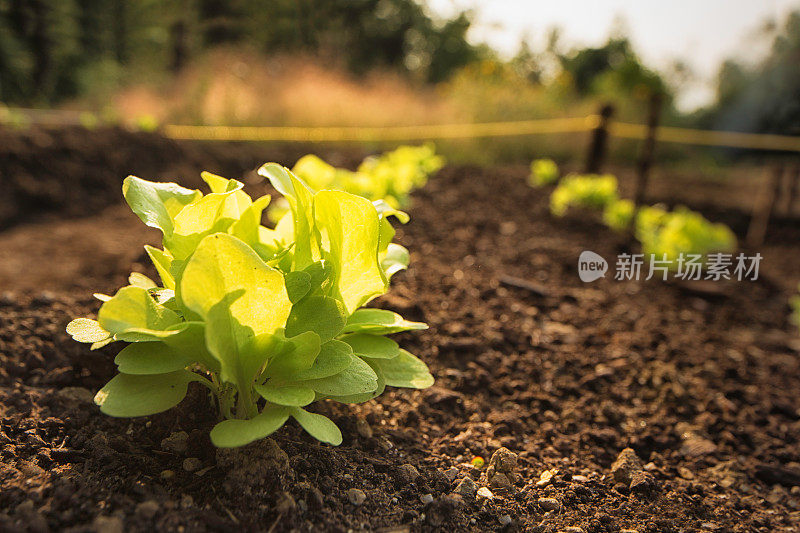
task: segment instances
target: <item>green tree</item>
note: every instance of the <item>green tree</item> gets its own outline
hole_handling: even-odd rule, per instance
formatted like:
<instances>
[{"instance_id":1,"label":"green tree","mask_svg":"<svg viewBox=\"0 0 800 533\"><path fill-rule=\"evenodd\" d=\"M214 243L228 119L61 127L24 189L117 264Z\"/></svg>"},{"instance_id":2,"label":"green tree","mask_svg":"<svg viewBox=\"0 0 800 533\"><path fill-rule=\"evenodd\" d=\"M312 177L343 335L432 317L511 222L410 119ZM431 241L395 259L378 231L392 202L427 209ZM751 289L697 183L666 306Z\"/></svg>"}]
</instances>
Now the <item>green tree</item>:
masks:
<instances>
[{"instance_id":1,"label":"green tree","mask_svg":"<svg viewBox=\"0 0 800 533\"><path fill-rule=\"evenodd\" d=\"M700 114L699 123L704 126L731 130L800 135L800 50L800 10L788 15L772 39L769 54L756 66L748 67L735 60L727 60L721 66L717 76L716 100L714 105Z\"/></svg>"}]
</instances>

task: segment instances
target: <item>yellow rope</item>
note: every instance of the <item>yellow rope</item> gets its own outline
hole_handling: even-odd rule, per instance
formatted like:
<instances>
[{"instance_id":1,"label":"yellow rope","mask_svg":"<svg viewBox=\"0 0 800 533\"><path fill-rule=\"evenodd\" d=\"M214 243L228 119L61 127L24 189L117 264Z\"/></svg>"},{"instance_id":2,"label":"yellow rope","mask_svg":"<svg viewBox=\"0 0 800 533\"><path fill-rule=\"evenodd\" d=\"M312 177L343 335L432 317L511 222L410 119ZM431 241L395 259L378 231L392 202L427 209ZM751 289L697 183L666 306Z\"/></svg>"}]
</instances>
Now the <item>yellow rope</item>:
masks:
<instances>
[{"instance_id":1,"label":"yellow rope","mask_svg":"<svg viewBox=\"0 0 800 533\"><path fill-rule=\"evenodd\" d=\"M220 126L165 125L160 129L167 138L185 140L234 141L273 142L277 141L302 142L358 142L405 141L480 138L564 133L589 131L598 126L600 118L597 114L584 117L562 118L480 123L371 127ZM656 129L656 141L686 144L800 152L800 137L680 128L667 126ZM46 125L58 125L54 120L62 112L4 108L0 107L0 123L11 123L13 111L24 112L25 122ZM632 139L644 139L647 134L647 127L639 124L610 122L609 133L613 136ZM72 124L76 119L72 116L63 116L64 124Z\"/></svg>"},{"instance_id":2,"label":"yellow rope","mask_svg":"<svg viewBox=\"0 0 800 533\"><path fill-rule=\"evenodd\" d=\"M161 128L167 137L175 139L247 141L306 141L310 142L333 141L401 141L435 139L449 139L512 136L549 133L560 133L585 131L592 128L592 117L580 117L506 122L404 126L368 127L265 127L197 126L167 125Z\"/></svg>"},{"instance_id":3,"label":"yellow rope","mask_svg":"<svg viewBox=\"0 0 800 533\"><path fill-rule=\"evenodd\" d=\"M656 139L660 142L665 142L700 145L787 151L800 151L800 137L785 136L769 134L758 134L724 131L702 130L673 127L659 127L656 131ZM647 129L644 125L624 123L612 123L609 128L611 135L626 138L641 139L646 136Z\"/></svg>"},{"instance_id":4,"label":"yellow rope","mask_svg":"<svg viewBox=\"0 0 800 533\"><path fill-rule=\"evenodd\" d=\"M359 142L431 140L500 137L589 131L597 126L599 118L596 114L585 117L463 124L372 127L276 127L166 125L161 129L168 138L186 140L241 141ZM800 137L667 127L658 127L655 138L660 142L800 152ZM609 127L610 134L619 138L642 139L647 136L647 127L639 124L612 122Z\"/></svg>"}]
</instances>

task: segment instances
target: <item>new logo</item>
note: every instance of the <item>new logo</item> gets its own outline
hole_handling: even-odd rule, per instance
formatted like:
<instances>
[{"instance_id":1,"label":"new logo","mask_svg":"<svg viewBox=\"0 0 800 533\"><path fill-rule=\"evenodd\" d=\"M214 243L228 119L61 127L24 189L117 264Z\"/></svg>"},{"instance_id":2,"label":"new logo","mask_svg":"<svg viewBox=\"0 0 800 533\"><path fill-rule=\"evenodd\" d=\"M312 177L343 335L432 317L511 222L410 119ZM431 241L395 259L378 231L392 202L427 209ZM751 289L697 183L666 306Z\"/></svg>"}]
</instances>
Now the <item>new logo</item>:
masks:
<instances>
[{"instance_id":1,"label":"new logo","mask_svg":"<svg viewBox=\"0 0 800 533\"><path fill-rule=\"evenodd\" d=\"M579 255L578 270L580 279L584 282L592 282L600 278L604 277L608 269L608 263L603 257L591 251L584 251Z\"/></svg>"}]
</instances>

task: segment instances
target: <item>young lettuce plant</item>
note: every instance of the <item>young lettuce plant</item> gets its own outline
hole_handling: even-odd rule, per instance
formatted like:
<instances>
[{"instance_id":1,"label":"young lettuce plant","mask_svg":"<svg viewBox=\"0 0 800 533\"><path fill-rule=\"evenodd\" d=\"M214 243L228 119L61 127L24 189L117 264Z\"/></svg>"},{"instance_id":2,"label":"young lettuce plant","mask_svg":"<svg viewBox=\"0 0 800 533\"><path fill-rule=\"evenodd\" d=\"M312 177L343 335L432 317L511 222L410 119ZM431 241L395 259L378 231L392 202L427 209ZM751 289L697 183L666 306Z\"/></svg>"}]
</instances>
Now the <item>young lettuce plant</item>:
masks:
<instances>
[{"instance_id":1,"label":"young lettuce plant","mask_svg":"<svg viewBox=\"0 0 800 533\"><path fill-rule=\"evenodd\" d=\"M397 208L408 206L410 193L414 190L425 186L429 177L437 172L444 165L444 159L436 154L432 143L418 146L403 145L394 150L383 154L377 157L368 157L361 163L356 173L355 193L364 196L373 200L382 199L391 206Z\"/></svg>"},{"instance_id":2,"label":"young lettuce plant","mask_svg":"<svg viewBox=\"0 0 800 533\"><path fill-rule=\"evenodd\" d=\"M211 431L212 442L219 447L238 447L273 433L291 418L319 441L340 444L342 433L330 419L305 409L315 401L326 399L346 403L365 402L381 394L387 386L425 388L434 382L424 362L398 346L387 334L427 328L426 324L407 321L392 311L361 307L388 289L390 276L408 265L408 251L391 241L395 232L386 217L408 220L405 213L345 192L328 190L315 192L284 167L270 163L259 170L287 200L291 209L272 230L260 224L262 212L270 201L269 195L254 200L242 190L242 183L203 172L203 177L213 192L206 194L171 183L156 183L128 176L122 188L127 203L146 225L159 229L163 235L163 249L144 246L161 279L161 285L141 274L132 273L129 284L113 296L97 295L103 302L96 320L77 318L66 328L76 341L92 343L92 350L118 340L129 343L115 358L119 373L98 392L94 400L105 414L120 417L144 416L171 409L185 397L189 383L198 382L209 390L222 419Z\"/></svg>"},{"instance_id":3,"label":"young lettuce plant","mask_svg":"<svg viewBox=\"0 0 800 533\"><path fill-rule=\"evenodd\" d=\"M563 216L570 207L576 207L588 209L597 209L601 210L618 199L617 186L617 179L612 175L570 175L561 180L551 195L550 202L551 213L556 216Z\"/></svg>"},{"instance_id":4,"label":"young lettuce plant","mask_svg":"<svg viewBox=\"0 0 800 533\"><path fill-rule=\"evenodd\" d=\"M444 159L436 154L434 146L429 144L418 146L401 146L394 150L380 155L366 158L355 172L335 167L313 154L306 155L297 161L291 172L307 183L312 190L334 189L346 191L366 198L373 201L382 200L395 209L408 205L410 193L415 189L422 187L427 183L428 177L437 172L444 164ZM268 211L269 218L276 222L289 208L285 202L278 201Z\"/></svg>"},{"instance_id":5,"label":"young lettuce plant","mask_svg":"<svg viewBox=\"0 0 800 533\"><path fill-rule=\"evenodd\" d=\"M610 228L618 232L625 232L630 226L636 210L634 203L630 200L626 199L620 199L615 201L608 203L603 210L603 222Z\"/></svg>"},{"instance_id":6,"label":"young lettuce plant","mask_svg":"<svg viewBox=\"0 0 800 533\"><path fill-rule=\"evenodd\" d=\"M669 212L658 206L641 208L636 215L635 233L642 246L642 252L647 255L653 254L658 257L666 256L671 263L671 268L677 268L679 255L691 254L704 255L714 252L733 252L737 247L737 238L730 228L723 224L710 222L699 213L681 206Z\"/></svg>"},{"instance_id":7,"label":"young lettuce plant","mask_svg":"<svg viewBox=\"0 0 800 533\"><path fill-rule=\"evenodd\" d=\"M551 159L539 159L532 161L530 167L530 173L527 180L529 185L533 187L540 187L553 184L557 182L560 174L557 164Z\"/></svg>"}]
</instances>

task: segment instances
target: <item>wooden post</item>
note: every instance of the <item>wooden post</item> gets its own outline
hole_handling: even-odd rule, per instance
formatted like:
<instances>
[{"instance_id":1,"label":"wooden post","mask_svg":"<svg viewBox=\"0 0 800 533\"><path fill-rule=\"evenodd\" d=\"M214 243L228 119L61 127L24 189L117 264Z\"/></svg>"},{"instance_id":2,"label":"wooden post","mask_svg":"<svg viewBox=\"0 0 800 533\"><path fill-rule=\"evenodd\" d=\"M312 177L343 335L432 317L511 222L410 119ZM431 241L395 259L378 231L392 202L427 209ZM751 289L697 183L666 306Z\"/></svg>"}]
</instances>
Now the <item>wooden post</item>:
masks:
<instances>
[{"instance_id":1,"label":"wooden post","mask_svg":"<svg viewBox=\"0 0 800 533\"><path fill-rule=\"evenodd\" d=\"M637 179L634 192L633 200L636 208L642 205L645 197L650 169L651 169L655 151L656 134L659 121L662 102L662 95L656 92L651 95L649 103L649 107L647 123L647 135L643 143L637 167Z\"/></svg>"},{"instance_id":2,"label":"wooden post","mask_svg":"<svg viewBox=\"0 0 800 533\"><path fill-rule=\"evenodd\" d=\"M592 131L592 137L587 156L585 169L585 173L590 174L599 174L606 155L608 132L608 125L614 113L614 107L610 104L604 104L599 111L599 123Z\"/></svg>"},{"instance_id":3,"label":"wooden post","mask_svg":"<svg viewBox=\"0 0 800 533\"><path fill-rule=\"evenodd\" d=\"M797 198L800 191L800 165L797 165L789 169L786 175L786 180L788 181L788 185L785 198L786 198L784 205L784 213L788 216L793 215Z\"/></svg>"},{"instance_id":4,"label":"wooden post","mask_svg":"<svg viewBox=\"0 0 800 533\"><path fill-rule=\"evenodd\" d=\"M765 172L765 178L761 194L755 204L746 238L746 243L748 247L752 249L762 245L765 239L771 215L777 198L779 194L781 180L784 170L784 164L777 164Z\"/></svg>"},{"instance_id":5,"label":"wooden post","mask_svg":"<svg viewBox=\"0 0 800 533\"><path fill-rule=\"evenodd\" d=\"M187 61L188 53L188 46L187 42L188 36L187 25L184 19L179 19L170 26L170 35L172 56L170 63L170 69L175 74L181 73Z\"/></svg>"}]
</instances>

